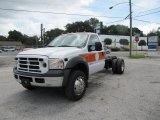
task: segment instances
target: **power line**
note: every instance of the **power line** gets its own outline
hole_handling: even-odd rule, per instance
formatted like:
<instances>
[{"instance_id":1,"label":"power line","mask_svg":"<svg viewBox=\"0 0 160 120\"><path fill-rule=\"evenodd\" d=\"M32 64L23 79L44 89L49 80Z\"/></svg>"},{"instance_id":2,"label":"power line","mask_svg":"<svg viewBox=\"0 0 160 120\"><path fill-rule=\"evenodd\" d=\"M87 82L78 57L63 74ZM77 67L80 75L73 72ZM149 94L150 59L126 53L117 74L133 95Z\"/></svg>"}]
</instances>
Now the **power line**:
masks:
<instances>
[{"instance_id":1,"label":"power line","mask_svg":"<svg viewBox=\"0 0 160 120\"><path fill-rule=\"evenodd\" d=\"M125 21L125 19L120 19L122 20L119 20L111 22L110 22L104 24L109 24L119 22Z\"/></svg>"},{"instance_id":2,"label":"power line","mask_svg":"<svg viewBox=\"0 0 160 120\"><path fill-rule=\"evenodd\" d=\"M160 8L160 7L155 7L157 8L150 9L143 11L136 13L139 14L151 11L155 10Z\"/></svg>"},{"instance_id":3,"label":"power line","mask_svg":"<svg viewBox=\"0 0 160 120\"><path fill-rule=\"evenodd\" d=\"M134 19L133 20L144 22L149 23L153 23L160 24L160 23L153 22L144 20Z\"/></svg>"},{"instance_id":4,"label":"power line","mask_svg":"<svg viewBox=\"0 0 160 120\"><path fill-rule=\"evenodd\" d=\"M160 7L156 7L156 8L146 10L138 13L138 14L141 13L152 11L160 8Z\"/></svg>"},{"instance_id":5,"label":"power line","mask_svg":"<svg viewBox=\"0 0 160 120\"><path fill-rule=\"evenodd\" d=\"M146 8L141 6L140 6L133 3L132 4L132 5L140 8Z\"/></svg>"},{"instance_id":6,"label":"power line","mask_svg":"<svg viewBox=\"0 0 160 120\"><path fill-rule=\"evenodd\" d=\"M152 14L155 14L160 12L160 11L157 11L153 12L145 14L134 16L133 18L145 16Z\"/></svg>"},{"instance_id":7,"label":"power line","mask_svg":"<svg viewBox=\"0 0 160 120\"><path fill-rule=\"evenodd\" d=\"M10 9L4 8L0 8L0 10L10 11L23 12L28 12L37 13L50 14L62 15L75 16L82 16L95 17L100 17L113 18L124 18L122 17L108 16L99 16L84 14L78 14L64 13L56 12L42 11L33 10L35 11L31 10L27 10L19 9Z\"/></svg>"}]
</instances>

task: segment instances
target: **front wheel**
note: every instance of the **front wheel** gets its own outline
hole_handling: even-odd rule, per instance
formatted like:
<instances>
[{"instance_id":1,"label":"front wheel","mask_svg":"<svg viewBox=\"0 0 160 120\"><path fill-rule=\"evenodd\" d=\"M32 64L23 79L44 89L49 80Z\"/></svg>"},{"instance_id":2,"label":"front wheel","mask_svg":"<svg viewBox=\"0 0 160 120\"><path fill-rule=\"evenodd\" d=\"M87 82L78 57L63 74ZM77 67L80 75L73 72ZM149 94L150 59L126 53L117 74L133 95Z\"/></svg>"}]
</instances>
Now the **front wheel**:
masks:
<instances>
[{"instance_id":1,"label":"front wheel","mask_svg":"<svg viewBox=\"0 0 160 120\"><path fill-rule=\"evenodd\" d=\"M86 75L85 76L84 72L77 70L72 72L70 77L69 80L68 84L65 89L66 96L71 100L75 100L75 101L80 99L84 96L86 89L87 82Z\"/></svg>"}]
</instances>

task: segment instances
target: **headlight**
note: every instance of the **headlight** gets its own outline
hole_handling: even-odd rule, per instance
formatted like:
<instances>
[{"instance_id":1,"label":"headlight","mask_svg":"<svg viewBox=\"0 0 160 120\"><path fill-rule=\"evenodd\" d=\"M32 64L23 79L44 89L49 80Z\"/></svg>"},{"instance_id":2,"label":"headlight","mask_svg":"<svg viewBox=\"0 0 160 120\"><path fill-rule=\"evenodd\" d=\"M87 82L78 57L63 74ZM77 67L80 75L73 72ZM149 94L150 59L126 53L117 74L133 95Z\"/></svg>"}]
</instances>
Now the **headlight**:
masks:
<instances>
[{"instance_id":1,"label":"headlight","mask_svg":"<svg viewBox=\"0 0 160 120\"><path fill-rule=\"evenodd\" d=\"M49 59L49 69L63 69L64 68L64 64L63 60L56 58L58 59Z\"/></svg>"}]
</instances>

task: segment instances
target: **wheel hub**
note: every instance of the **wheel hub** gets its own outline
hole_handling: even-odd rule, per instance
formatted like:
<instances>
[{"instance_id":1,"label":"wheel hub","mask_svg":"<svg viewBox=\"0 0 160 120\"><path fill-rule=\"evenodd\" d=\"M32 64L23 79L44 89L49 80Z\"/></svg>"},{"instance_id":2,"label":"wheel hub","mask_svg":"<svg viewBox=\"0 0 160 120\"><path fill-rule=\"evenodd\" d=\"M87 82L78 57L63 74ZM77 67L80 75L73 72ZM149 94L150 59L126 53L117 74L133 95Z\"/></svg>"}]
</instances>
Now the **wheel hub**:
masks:
<instances>
[{"instance_id":1,"label":"wheel hub","mask_svg":"<svg viewBox=\"0 0 160 120\"><path fill-rule=\"evenodd\" d=\"M124 61L123 63L122 61L121 70L122 71L124 71L125 67Z\"/></svg>"},{"instance_id":2,"label":"wheel hub","mask_svg":"<svg viewBox=\"0 0 160 120\"><path fill-rule=\"evenodd\" d=\"M74 87L74 91L76 95L81 95L83 93L85 86L84 77L80 76L76 79Z\"/></svg>"}]
</instances>

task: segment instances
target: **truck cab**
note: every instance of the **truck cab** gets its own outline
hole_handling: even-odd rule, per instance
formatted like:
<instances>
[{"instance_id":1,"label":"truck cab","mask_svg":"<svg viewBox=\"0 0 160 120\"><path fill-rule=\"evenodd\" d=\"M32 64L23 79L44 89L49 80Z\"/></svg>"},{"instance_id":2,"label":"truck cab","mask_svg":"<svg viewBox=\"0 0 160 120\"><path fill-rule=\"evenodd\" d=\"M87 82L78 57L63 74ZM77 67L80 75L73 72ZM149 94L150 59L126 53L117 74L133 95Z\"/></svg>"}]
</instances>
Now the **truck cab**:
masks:
<instances>
[{"instance_id":1,"label":"truck cab","mask_svg":"<svg viewBox=\"0 0 160 120\"><path fill-rule=\"evenodd\" d=\"M16 56L15 61L16 59L16 64L13 70L15 79L24 87L29 90L33 90L37 87L61 87L65 88L65 92L67 97L72 100L79 100L84 96L88 82L89 76L95 73L104 69L105 68L112 67L112 59L106 59L105 52L102 46L103 46L101 41L99 37L96 33L87 33L73 33L63 34L59 36L53 40L44 48L34 49L21 52ZM121 71L123 74L124 68L124 62L125 61L121 60ZM117 60L115 65L116 67L119 59L115 59ZM117 72L118 68L114 68L117 70L114 72ZM106 60L108 63L110 64L106 64Z\"/></svg>"}]
</instances>

